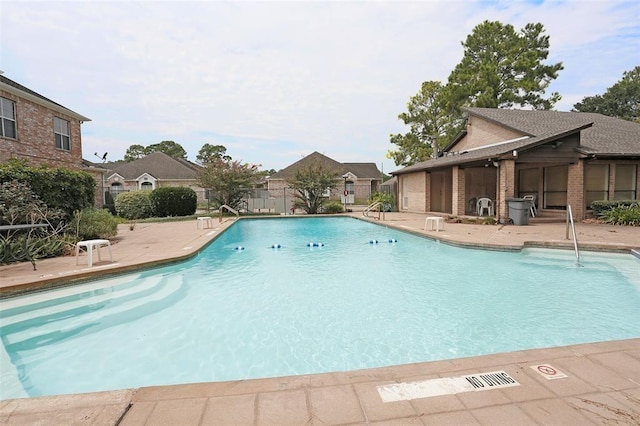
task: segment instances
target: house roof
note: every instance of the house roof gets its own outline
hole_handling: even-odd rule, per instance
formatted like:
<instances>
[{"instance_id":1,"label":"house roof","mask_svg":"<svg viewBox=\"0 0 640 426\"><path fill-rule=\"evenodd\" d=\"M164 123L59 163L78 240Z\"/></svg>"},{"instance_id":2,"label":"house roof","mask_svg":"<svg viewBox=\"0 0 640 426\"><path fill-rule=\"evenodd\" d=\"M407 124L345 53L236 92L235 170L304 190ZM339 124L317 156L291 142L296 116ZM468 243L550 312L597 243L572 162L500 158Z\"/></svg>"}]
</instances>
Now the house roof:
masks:
<instances>
[{"instance_id":1,"label":"house roof","mask_svg":"<svg viewBox=\"0 0 640 426\"><path fill-rule=\"evenodd\" d=\"M193 180L198 178L198 172L199 166L186 160L174 158L162 152L155 152L142 158L126 163L113 163L117 166L111 170L112 174L117 174L128 180L131 179L136 179L143 174L146 173L157 179L166 180Z\"/></svg>"},{"instance_id":2,"label":"house roof","mask_svg":"<svg viewBox=\"0 0 640 426\"><path fill-rule=\"evenodd\" d=\"M507 154L515 150L527 150L576 133L580 133L580 145L577 149L579 153L603 156L640 156L640 124L594 113L517 110L478 108L464 108L468 113L522 134L522 137L460 152L455 151L455 143L448 147L450 151L438 158L421 162L393 172L392 175L471 162Z\"/></svg>"},{"instance_id":3,"label":"house roof","mask_svg":"<svg viewBox=\"0 0 640 426\"><path fill-rule=\"evenodd\" d=\"M62 105L51 100L28 88L6 77L0 73L0 88L8 92L28 99L36 103L53 110L58 111L72 117L80 121L90 121L92 120L79 114L67 108Z\"/></svg>"},{"instance_id":4,"label":"house roof","mask_svg":"<svg viewBox=\"0 0 640 426\"><path fill-rule=\"evenodd\" d=\"M322 167L334 171L342 176L349 172L361 179L380 179L381 175L375 163L340 163L316 151L281 170L269 177L269 179L287 179L294 176L297 170L310 164L319 163Z\"/></svg>"}]
</instances>

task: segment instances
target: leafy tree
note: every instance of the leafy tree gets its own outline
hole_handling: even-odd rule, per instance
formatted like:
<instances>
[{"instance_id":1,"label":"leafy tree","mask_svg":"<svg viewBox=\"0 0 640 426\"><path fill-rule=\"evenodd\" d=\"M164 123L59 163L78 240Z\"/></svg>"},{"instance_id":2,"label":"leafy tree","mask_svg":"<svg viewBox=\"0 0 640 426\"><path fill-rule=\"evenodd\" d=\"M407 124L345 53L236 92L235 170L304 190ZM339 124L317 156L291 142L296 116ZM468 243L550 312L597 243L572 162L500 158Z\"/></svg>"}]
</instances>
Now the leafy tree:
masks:
<instances>
[{"instance_id":1,"label":"leafy tree","mask_svg":"<svg viewBox=\"0 0 640 426\"><path fill-rule=\"evenodd\" d=\"M562 97L557 93L552 93L547 99L543 96L550 83L557 78L559 71L564 68L561 62L549 65L542 63L547 59L549 52L549 36L544 34L545 30L541 23L528 23L518 34L512 25L505 25L497 21L485 21L475 27L472 32L462 44L464 48L463 58L449 76L447 87L448 96L454 105L493 108L510 108L515 105L547 110L552 108Z\"/></svg>"},{"instance_id":2,"label":"leafy tree","mask_svg":"<svg viewBox=\"0 0 640 426\"><path fill-rule=\"evenodd\" d=\"M125 153L124 157L124 161L129 162L145 157L147 154L144 146L138 144L130 145Z\"/></svg>"},{"instance_id":3,"label":"leafy tree","mask_svg":"<svg viewBox=\"0 0 640 426\"><path fill-rule=\"evenodd\" d=\"M217 159L221 159L225 161L229 161L233 158L226 154L227 149L222 145L213 145L206 143L200 149L196 159L200 164L208 164Z\"/></svg>"},{"instance_id":4,"label":"leafy tree","mask_svg":"<svg viewBox=\"0 0 640 426\"><path fill-rule=\"evenodd\" d=\"M395 151L389 150L386 156L399 165L407 166L427 159L434 154L434 147L442 148L465 127L461 107L511 108L516 105L536 109L551 109L560 99L559 93L553 93L548 97L544 97L545 91L563 68L562 62L549 65L542 63L547 59L549 51L549 36L544 35L543 24L527 24L520 32L516 32L513 26L497 22L485 21L475 27L462 44L464 50L463 59L450 74L446 85L433 81L424 82L418 94L412 97L407 105L408 111L397 117L410 127L409 133L390 135L390 142L400 148Z\"/></svg>"},{"instance_id":5,"label":"leafy tree","mask_svg":"<svg viewBox=\"0 0 640 426\"><path fill-rule=\"evenodd\" d=\"M640 122L640 66L636 66L633 70L624 72L622 79L606 90L604 94L587 97L574 105L573 111L582 112L592 112L614 117L630 121Z\"/></svg>"},{"instance_id":6,"label":"leafy tree","mask_svg":"<svg viewBox=\"0 0 640 426\"><path fill-rule=\"evenodd\" d=\"M162 152L174 158L183 159L187 159L187 154L183 147L179 144L173 141L162 141L161 143L149 145L146 149L147 155L156 152Z\"/></svg>"},{"instance_id":7,"label":"leafy tree","mask_svg":"<svg viewBox=\"0 0 640 426\"><path fill-rule=\"evenodd\" d=\"M287 180L289 187L295 190L296 206L303 209L309 214L316 214L323 203L323 193L328 189L332 189L336 188L340 180L340 175L337 171L323 167L320 162L312 162L307 165L298 169L293 177Z\"/></svg>"},{"instance_id":8,"label":"leafy tree","mask_svg":"<svg viewBox=\"0 0 640 426\"><path fill-rule=\"evenodd\" d=\"M410 127L410 132L404 134L391 134L390 139L391 143L399 147L397 151L389 150L387 154L388 158L393 159L396 165L408 166L417 162L424 161L435 154L434 150L435 146L440 148L445 145L452 127L447 101L443 97L443 85L437 81L427 81L422 83L421 89L416 95L411 97L407 105L407 112L400 113L398 118Z\"/></svg>"},{"instance_id":9,"label":"leafy tree","mask_svg":"<svg viewBox=\"0 0 640 426\"><path fill-rule=\"evenodd\" d=\"M183 159L187 159L187 153L181 145L173 141L162 141L162 142L144 147L138 144L131 145L127 150L124 156L125 162L130 162L148 155L155 152L162 152L174 158Z\"/></svg>"},{"instance_id":10,"label":"leafy tree","mask_svg":"<svg viewBox=\"0 0 640 426\"><path fill-rule=\"evenodd\" d=\"M199 182L202 187L209 189L209 199L221 206L225 204L234 209L238 209L243 198L251 194L253 188L258 179L258 166L254 164L250 165L246 163L243 164L238 161L225 161L221 157L211 162L204 164L199 174Z\"/></svg>"}]
</instances>

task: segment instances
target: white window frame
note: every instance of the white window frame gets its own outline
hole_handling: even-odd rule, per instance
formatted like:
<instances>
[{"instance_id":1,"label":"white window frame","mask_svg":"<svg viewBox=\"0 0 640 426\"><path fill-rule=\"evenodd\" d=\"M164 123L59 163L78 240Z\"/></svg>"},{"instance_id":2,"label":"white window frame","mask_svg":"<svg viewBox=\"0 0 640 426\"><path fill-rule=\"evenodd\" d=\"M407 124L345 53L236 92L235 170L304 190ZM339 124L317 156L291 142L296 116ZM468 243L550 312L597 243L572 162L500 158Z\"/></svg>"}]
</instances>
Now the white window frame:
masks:
<instances>
[{"instance_id":1,"label":"white window frame","mask_svg":"<svg viewBox=\"0 0 640 426\"><path fill-rule=\"evenodd\" d=\"M17 129L16 110L16 106L15 102L8 98L0 97L0 137L10 138L13 139L17 139ZM13 128L13 135L8 134L7 129L11 124ZM10 105L11 111L6 111Z\"/></svg>"},{"instance_id":2,"label":"white window frame","mask_svg":"<svg viewBox=\"0 0 640 426\"><path fill-rule=\"evenodd\" d=\"M54 116L54 129L55 147L61 150L70 151L71 149L70 126L70 122L61 118Z\"/></svg>"}]
</instances>

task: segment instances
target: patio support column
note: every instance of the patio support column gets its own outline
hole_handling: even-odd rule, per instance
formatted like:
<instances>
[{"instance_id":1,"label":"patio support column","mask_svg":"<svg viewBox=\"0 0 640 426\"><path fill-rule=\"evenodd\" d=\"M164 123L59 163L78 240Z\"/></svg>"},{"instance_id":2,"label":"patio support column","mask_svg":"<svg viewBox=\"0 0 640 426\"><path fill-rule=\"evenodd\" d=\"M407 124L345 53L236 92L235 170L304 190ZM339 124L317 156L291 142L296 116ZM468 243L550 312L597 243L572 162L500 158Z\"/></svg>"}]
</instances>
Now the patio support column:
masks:
<instances>
[{"instance_id":1,"label":"patio support column","mask_svg":"<svg viewBox=\"0 0 640 426\"><path fill-rule=\"evenodd\" d=\"M498 204L496 209L499 219L505 219L509 217L508 210L508 204L507 199L515 197L515 183L516 179L515 170L515 160L501 160L498 169L499 173L498 177L499 183L499 191L496 202Z\"/></svg>"},{"instance_id":2,"label":"patio support column","mask_svg":"<svg viewBox=\"0 0 640 426\"><path fill-rule=\"evenodd\" d=\"M577 164L571 164L568 166L567 189L567 205L571 205L573 216L577 219L584 219L585 214L584 182L584 164L583 160L578 160Z\"/></svg>"},{"instance_id":3,"label":"patio support column","mask_svg":"<svg viewBox=\"0 0 640 426\"><path fill-rule=\"evenodd\" d=\"M430 212L431 210L431 177L430 173L426 172L425 173L425 185L424 189L425 199L425 212Z\"/></svg>"},{"instance_id":4,"label":"patio support column","mask_svg":"<svg viewBox=\"0 0 640 426\"><path fill-rule=\"evenodd\" d=\"M452 215L457 216L464 215L466 211L465 207L466 207L465 201L466 197L465 191L466 187L465 182L465 169L454 166L452 170Z\"/></svg>"}]
</instances>

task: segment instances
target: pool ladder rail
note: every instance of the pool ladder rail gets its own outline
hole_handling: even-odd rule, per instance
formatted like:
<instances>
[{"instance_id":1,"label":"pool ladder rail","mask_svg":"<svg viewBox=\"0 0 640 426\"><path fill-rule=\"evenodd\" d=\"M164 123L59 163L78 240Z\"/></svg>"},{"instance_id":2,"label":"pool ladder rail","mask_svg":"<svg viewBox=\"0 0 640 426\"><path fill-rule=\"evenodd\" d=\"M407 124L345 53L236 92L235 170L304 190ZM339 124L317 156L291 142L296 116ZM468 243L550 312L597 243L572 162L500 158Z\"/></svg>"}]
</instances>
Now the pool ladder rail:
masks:
<instances>
[{"instance_id":1,"label":"pool ladder rail","mask_svg":"<svg viewBox=\"0 0 640 426\"><path fill-rule=\"evenodd\" d=\"M222 218L223 210L225 209L230 212L236 215L236 220L239 219L239 212L236 210L225 204L223 204L219 209L219 222L222 222Z\"/></svg>"},{"instance_id":2,"label":"pool ladder rail","mask_svg":"<svg viewBox=\"0 0 640 426\"><path fill-rule=\"evenodd\" d=\"M377 214L377 219L380 220L381 214L382 212L382 220L384 220L384 217L383 204L381 201L377 201L367 206L363 211L363 216L368 217L370 217L369 214L372 211L377 211L378 215Z\"/></svg>"},{"instance_id":3,"label":"pool ladder rail","mask_svg":"<svg viewBox=\"0 0 640 426\"><path fill-rule=\"evenodd\" d=\"M566 223L566 234L565 239L569 239L569 231L571 228L574 247L575 252L577 265L580 266L580 256L578 248L576 233L575 228L575 224L573 218L572 209L570 205L567 206Z\"/></svg>"}]
</instances>

